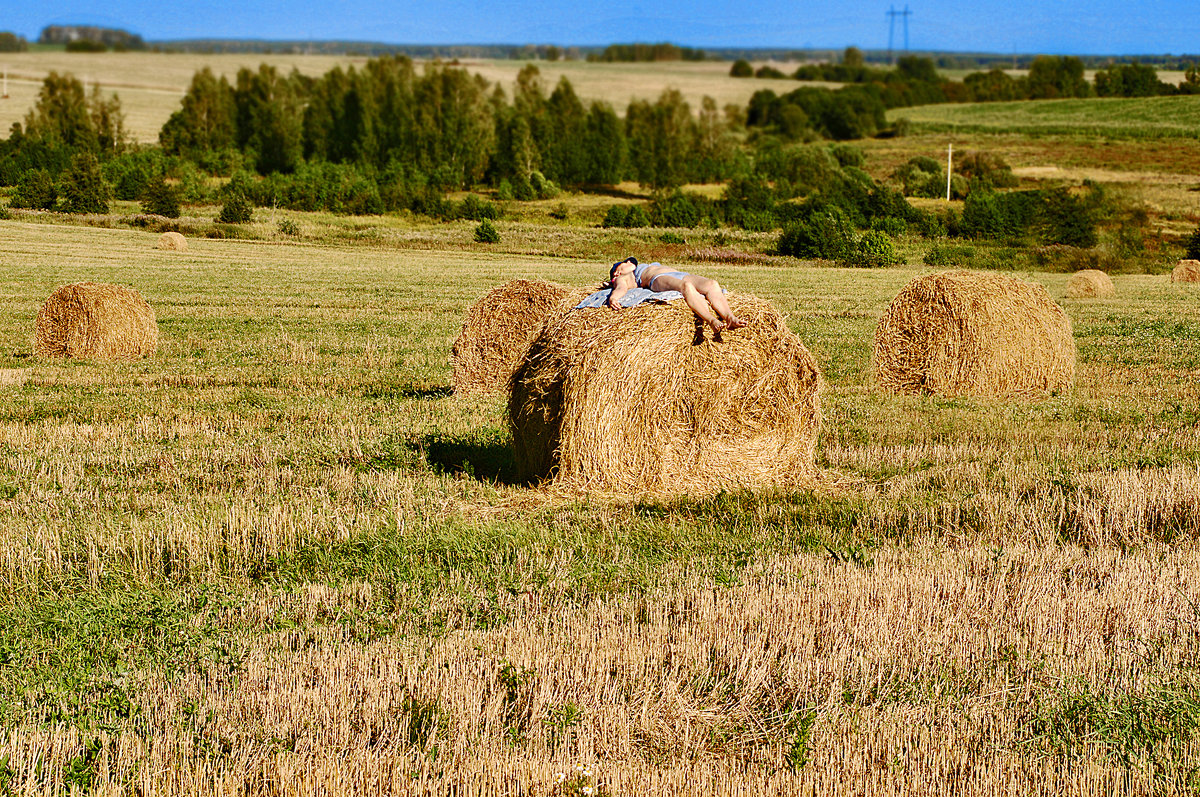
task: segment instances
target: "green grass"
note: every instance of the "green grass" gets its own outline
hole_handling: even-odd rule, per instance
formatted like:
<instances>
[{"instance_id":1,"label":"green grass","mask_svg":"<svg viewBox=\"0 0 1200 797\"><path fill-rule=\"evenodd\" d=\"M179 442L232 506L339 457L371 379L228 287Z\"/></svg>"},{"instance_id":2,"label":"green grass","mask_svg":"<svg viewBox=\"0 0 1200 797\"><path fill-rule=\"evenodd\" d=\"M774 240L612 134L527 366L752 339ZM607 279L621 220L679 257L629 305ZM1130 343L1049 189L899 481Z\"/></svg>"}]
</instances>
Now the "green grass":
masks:
<instances>
[{"instance_id":1,"label":"green grass","mask_svg":"<svg viewBox=\"0 0 1200 797\"><path fill-rule=\"evenodd\" d=\"M890 121L905 118L911 122L914 132L999 133L1039 136L1079 135L1123 139L1196 138L1200 129L1200 96L1070 99L960 104L943 104L891 110L888 115Z\"/></svg>"}]
</instances>

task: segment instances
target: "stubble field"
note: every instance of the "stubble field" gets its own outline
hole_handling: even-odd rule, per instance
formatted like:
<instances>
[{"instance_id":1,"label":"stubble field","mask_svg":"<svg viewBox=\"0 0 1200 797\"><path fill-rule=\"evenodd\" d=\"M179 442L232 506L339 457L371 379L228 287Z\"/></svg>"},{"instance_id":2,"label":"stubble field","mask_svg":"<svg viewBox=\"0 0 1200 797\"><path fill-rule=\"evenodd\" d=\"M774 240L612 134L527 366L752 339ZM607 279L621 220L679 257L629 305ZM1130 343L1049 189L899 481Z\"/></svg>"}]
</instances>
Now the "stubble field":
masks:
<instances>
[{"instance_id":1,"label":"stubble field","mask_svg":"<svg viewBox=\"0 0 1200 797\"><path fill-rule=\"evenodd\" d=\"M55 794L74 785L103 794L357 793L577 794L585 781L611 793L836 793L1141 794L1192 790L1197 762L1198 535L1200 290L1156 276L1116 276L1118 300L1063 300L1064 275L1035 274L1070 315L1081 351L1075 389L1037 404L880 396L870 385L870 337L884 306L921 265L865 272L764 257L759 265L697 264L696 269L776 303L824 368L826 419L817 457L832 476L821 490L674 500L570 498L511 482L503 401L450 396L447 354L467 306L490 287L520 276L589 285L618 254L654 251L657 234L561 229L588 257L549 258L538 244L539 222L503 222L505 245L473 245L470 224L441 226L435 246L381 238L334 242L191 240L188 253L158 251L149 232L63 225L34 216L0 223L0 368L8 369L0 417L0 784L17 794ZM38 362L28 355L37 306L57 284L87 279L135 285L159 313L159 355L136 365ZM591 769L555 786L578 763Z\"/></svg>"}]
</instances>

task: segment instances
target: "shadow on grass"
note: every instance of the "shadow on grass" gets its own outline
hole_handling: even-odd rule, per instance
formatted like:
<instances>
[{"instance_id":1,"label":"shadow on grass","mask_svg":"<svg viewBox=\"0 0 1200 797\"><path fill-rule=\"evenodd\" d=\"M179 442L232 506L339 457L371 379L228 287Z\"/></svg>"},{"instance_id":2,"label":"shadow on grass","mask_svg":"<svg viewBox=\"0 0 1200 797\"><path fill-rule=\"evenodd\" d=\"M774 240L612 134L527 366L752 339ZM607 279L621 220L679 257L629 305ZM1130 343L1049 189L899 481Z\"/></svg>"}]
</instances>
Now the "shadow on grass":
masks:
<instances>
[{"instance_id":1,"label":"shadow on grass","mask_svg":"<svg viewBox=\"0 0 1200 797\"><path fill-rule=\"evenodd\" d=\"M448 385L381 385L368 386L363 392L363 398L402 399L420 399L449 397L453 395L453 388Z\"/></svg>"},{"instance_id":2,"label":"shadow on grass","mask_svg":"<svg viewBox=\"0 0 1200 797\"><path fill-rule=\"evenodd\" d=\"M508 434L495 429L482 429L463 435L430 434L408 441L408 447L434 471L454 475L464 475L470 478L506 485L528 485L529 481L518 477L513 450Z\"/></svg>"}]
</instances>

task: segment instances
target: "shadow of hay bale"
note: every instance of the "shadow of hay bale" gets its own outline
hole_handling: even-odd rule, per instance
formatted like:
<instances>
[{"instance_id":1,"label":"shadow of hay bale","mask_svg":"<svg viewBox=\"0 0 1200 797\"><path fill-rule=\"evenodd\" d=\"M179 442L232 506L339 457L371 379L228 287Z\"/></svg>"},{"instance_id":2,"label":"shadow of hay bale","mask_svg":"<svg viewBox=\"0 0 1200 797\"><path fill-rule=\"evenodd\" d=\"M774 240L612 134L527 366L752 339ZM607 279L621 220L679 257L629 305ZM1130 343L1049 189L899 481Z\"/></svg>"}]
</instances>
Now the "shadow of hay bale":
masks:
<instances>
[{"instance_id":1,"label":"shadow of hay bale","mask_svg":"<svg viewBox=\"0 0 1200 797\"><path fill-rule=\"evenodd\" d=\"M1105 272L1095 269L1084 269L1074 273L1067 283L1065 291L1066 298L1111 298L1115 296L1115 288L1110 278Z\"/></svg>"},{"instance_id":2,"label":"shadow of hay bale","mask_svg":"<svg viewBox=\"0 0 1200 797\"><path fill-rule=\"evenodd\" d=\"M1069 320L1042 286L991 272L947 271L913 279L894 299L881 318L874 337L873 362L877 385L884 391L899 394L931 393L946 397L1007 397L1040 398L1071 385L1077 353Z\"/></svg>"},{"instance_id":3,"label":"shadow of hay bale","mask_svg":"<svg viewBox=\"0 0 1200 797\"><path fill-rule=\"evenodd\" d=\"M530 344L552 316L563 313L585 296L586 292L546 281L517 279L509 282L489 292L471 308L451 351L452 383L457 394L496 394L507 390L509 380L528 350Z\"/></svg>"},{"instance_id":4,"label":"shadow of hay bale","mask_svg":"<svg viewBox=\"0 0 1200 797\"><path fill-rule=\"evenodd\" d=\"M1174 268L1171 273L1170 278L1171 282L1200 282L1200 261L1189 259L1181 259Z\"/></svg>"},{"instance_id":5,"label":"shadow of hay bale","mask_svg":"<svg viewBox=\"0 0 1200 797\"><path fill-rule=\"evenodd\" d=\"M158 344L158 330L154 311L136 290L125 286L86 282L64 285L55 290L42 306L35 321L33 353L41 357L85 358L99 360L135 360L154 354Z\"/></svg>"},{"instance_id":6,"label":"shadow of hay bale","mask_svg":"<svg viewBox=\"0 0 1200 797\"><path fill-rule=\"evenodd\" d=\"M549 322L512 378L508 410L519 479L552 478L552 486L591 492L706 495L721 491L806 485L815 478L814 453L821 417L819 394L822 379L816 361L771 305L754 297L728 295L734 312L751 323L745 328L715 337L680 300L669 305L642 305L615 313L606 309L573 310Z\"/></svg>"},{"instance_id":7,"label":"shadow of hay bale","mask_svg":"<svg viewBox=\"0 0 1200 797\"><path fill-rule=\"evenodd\" d=\"M496 430L479 430L463 435L430 434L409 443L410 448L416 452L433 471L453 475L463 475L480 480L509 485L529 484L529 480L520 478L516 467L513 449L507 436Z\"/></svg>"}]
</instances>

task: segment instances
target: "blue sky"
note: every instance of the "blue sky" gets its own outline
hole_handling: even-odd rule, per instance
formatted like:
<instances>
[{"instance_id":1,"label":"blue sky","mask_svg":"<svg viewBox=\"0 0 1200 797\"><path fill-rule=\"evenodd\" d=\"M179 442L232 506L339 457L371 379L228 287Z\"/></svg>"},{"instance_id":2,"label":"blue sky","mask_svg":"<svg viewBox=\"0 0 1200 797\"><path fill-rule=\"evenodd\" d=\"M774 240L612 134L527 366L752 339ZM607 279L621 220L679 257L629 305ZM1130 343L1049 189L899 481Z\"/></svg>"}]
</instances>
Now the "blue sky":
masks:
<instances>
[{"instance_id":1,"label":"blue sky","mask_svg":"<svg viewBox=\"0 0 1200 797\"><path fill-rule=\"evenodd\" d=\"M585 45L640 41L668 41L692 47L888 47L888 10L909 8L908 41L910 49L1057 54L1179 54L1200 52L1200 1L1164 0L1069 2L915 0L905 3L852 0L819 3L808 0L609 0L587 3L552 0L456 0L409 2L362 0L291 1L219 0L58 0L42 3L3 0L0 30L11 30L33 41L44 25L82 23L124 28L151 40L194 38L337 39L419 44L487 43ZM903 25L897 17L894 32L895 49L903 48Z\"/></svg>"}]
</instances>

